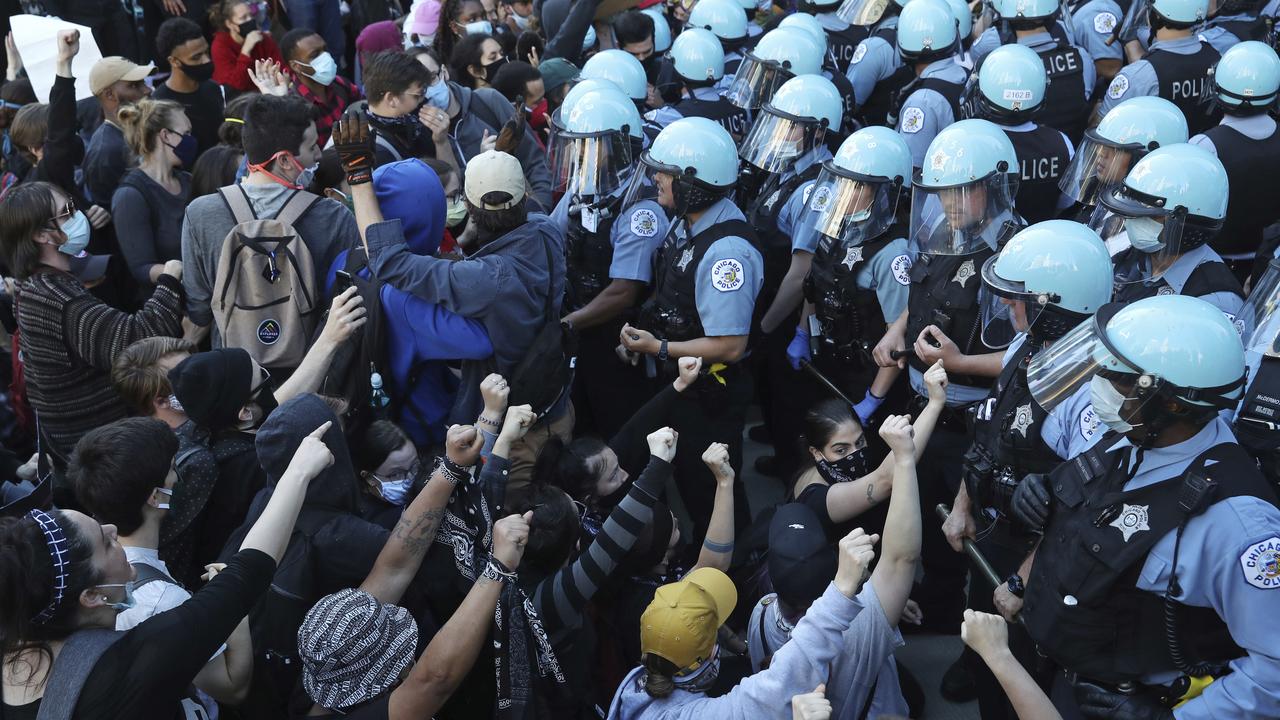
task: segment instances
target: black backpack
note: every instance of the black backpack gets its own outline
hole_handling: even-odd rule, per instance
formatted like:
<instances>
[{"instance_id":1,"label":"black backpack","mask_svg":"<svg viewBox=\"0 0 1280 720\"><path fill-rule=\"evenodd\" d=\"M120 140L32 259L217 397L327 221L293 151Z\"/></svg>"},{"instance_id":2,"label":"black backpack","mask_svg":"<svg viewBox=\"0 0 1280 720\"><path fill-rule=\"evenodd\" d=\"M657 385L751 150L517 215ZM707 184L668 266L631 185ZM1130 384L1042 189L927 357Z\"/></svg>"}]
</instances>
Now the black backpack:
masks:
<instances>
[{"instance_id":1,"label":"black backpack","mask_svg":"<svg viewBox=\"0 0 1280 720\"><path fill-rule=\"evenodd\" d=\"M370 403L372 371L380 374L389 393L390 381L386 355L387 331L380 295L382 284L373 274L362 247L355 247L348 251L343 269L339 271L333 289L334 296L354 286L364 303L366 322L351 338L336 350L328 370L317 391L319 395L344 399L347 407L341 418L348 438L358 438L377 417ZM318 332L322 332L328 311L322 320Z\"/></svg>"},{"instance_id":2,"label":"black backpack","mask_svg":"<svg viewBox=\"0 0 1280 720\"><path fill-rule=\"evenodd\" d=\"M554 267L550 248L544 241L548 272L546 300L544 307L544 323L524 357L509 377L511 391L509 405L529 404L539 419L546 415L569 389L573 380L578 344L577 332L571 325L561 322L553 311Z\"/></svg>"}]
</instances>

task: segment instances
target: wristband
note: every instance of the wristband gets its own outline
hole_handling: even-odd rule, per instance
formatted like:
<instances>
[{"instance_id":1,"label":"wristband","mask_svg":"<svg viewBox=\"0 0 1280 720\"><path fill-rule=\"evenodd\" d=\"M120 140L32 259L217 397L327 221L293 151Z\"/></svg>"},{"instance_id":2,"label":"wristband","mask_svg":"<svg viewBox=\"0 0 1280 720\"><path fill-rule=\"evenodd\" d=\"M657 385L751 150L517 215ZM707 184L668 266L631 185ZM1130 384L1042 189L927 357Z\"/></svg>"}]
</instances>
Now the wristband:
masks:
<instances>
[{"instance_id":1,"label":"wristband","mask_svg":"<svg viewBox=\"0 0 1280 720\"><path fill-rule=\"evenodd\" d=\"M504 565L496 558L491 555L481 576L500 584L507 580L516 579L516 573L506 570Z\"/></svg>"},{"instance_id":2,"label":"wristband","mask_svg":"<svg viewBox=\"0 0 1280 720\"><path fill-rule=\"evenodd\" d=\"M659 360L665 362L668 358L668 339L663 339L660 343L659 351L657 356Z\"/></svg>"},{"instance_id":3,"label":"wristband","mask_svg":"<svg viewBox=\"0 0 1280 720\"><path fill-rule=\"evenodd\" d=\"M499 421L490 420L482 415L477 418L477 422L492 427L500 429L503 424Z\"/></svg>"},{"instance_id":4,"label":"wristband","mask_svg":"<svg viewBox=\"0 0 1280 720\"><path fill-rule=\"evenodd\" d=\"M460 483L470 480L471 474L468 468L465 468L453 462L446 457L441 456L437 458L436 470L438 471L455 487Z\"/></svg>"}]
</instances>

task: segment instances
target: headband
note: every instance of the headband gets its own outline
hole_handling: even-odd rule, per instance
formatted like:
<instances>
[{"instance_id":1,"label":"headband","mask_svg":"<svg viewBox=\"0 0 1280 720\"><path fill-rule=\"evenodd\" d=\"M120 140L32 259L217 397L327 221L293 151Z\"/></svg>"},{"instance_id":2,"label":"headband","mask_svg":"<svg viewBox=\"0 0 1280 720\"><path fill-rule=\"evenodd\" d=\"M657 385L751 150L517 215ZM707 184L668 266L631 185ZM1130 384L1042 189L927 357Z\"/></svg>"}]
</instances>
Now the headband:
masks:
<instances>
[{"instance_id":1,"label":"headband","mask_svg":"<svg viewBox=\"0 0 1280 720\"><path fill-rule=\"evenodd\" d=\"M231 117L225 117L223 121L225 123L231 123L244 125L245 121L243 119Z\"/></svg>"},{"instance_id":2,"label":"headband","mask_svg":"<svg viewBox=\"0 0 1280 720\"><path fill-rule=\"evenodd\" d=\"M39 509L33 509L25 516L34 520L42 531L54 568L53 598L47 607L31 619L34 624L41 625L52 619L64 598L64 593L67 588L69 562L67 558L68 550L65 534L53 517Z\"/></svg>"}]
</instances>

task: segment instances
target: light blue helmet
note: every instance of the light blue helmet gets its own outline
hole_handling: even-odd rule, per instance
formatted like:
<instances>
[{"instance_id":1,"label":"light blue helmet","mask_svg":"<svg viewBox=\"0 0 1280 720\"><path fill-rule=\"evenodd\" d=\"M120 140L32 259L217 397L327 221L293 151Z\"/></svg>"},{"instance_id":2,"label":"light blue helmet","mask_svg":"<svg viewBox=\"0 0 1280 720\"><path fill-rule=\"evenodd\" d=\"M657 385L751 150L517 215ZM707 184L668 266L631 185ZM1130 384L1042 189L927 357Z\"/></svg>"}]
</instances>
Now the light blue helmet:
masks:
<instances>
[{"instance_id":1,"label":"light blue helmet","mask_svg":"<svg viewBox=\"0 0 1280 720\"><path fill-rule=\"evenodd\" d=\"M1208 16L1210 0L1148 0L1150 11L1176 26L1186 27L1204 21Z\"/></svg>"},{"instance_id":2,"label":"light blue helmet","mask_svg":"<svg viewBox=\"0 0 1280 720\"><path fill-rule=\"evenodd\" d=\"M908 62L929 61L949 56L954 53L958 39L958 30L955 16L947 0L913 0L902 9L899 19L896 40L899 54Z\"/></svg>"},{"instance_id":3,"label":"light blue helmet","mask_svg":"<svg viewBox=\"0 0 1280 720\"><path fill-rule=\"evenodd\" d=\"M1007 223L1017 221L1013 209L1013 199L1016 194L1020 169L1013 145L1003 130L987 120L967 119L952 124L938 133L926 151L922 166L913 184L910 240L917 252L933 255L968 255L985 247L995 249ZM911 0L908 9L928 0Z\"/></svg>"},{"instance_id":4,"label":"light blue helmet","mask_svg":"<svg viewBox=\"0 0 1280 720\"><path fill-rule=\"evenodd\" d=\"M1106 114L1094 130L1097 136L1115 146L1139 145L1147 150L1188 141L1189 134L1187 122L1181 110L1171 102L1157 96L1133 97L1119 104Z\"/></svg>"},{"instance_id":5,"label":"light blue helmet","mask_svg":"<svg viewBox=\"0 0 1280 720\"><path fill-rule=\"evenodd\" d=\"M747 20L744 12L735 0L699 0L690 12L686 28L701 28L709 30L723 42L735 43L747 38Z\"/></svg>"},{"instance_id":6,"label":"light blue helmet","mask_svg":"<svg viewBox=\"0 0 1280 720\"><path fill-rule=\"evenodd\" d=\"M654 53L665 53L671 48L673 41L670 26L664 13L662 4L640 10L645 14L650 16L653 20L655 28L654 35Z\"/></svg>"},{"instance_id":7,"label":"light blue helmet","mask_svg":"<svg viewBox=\"0 0 1280 720\"><path fill-rule=\"evenodd\" d=\"M763 112L759 113L742 144L740 154L743 159L764 171L773 173L785 170L798 158L812 150L823 141L827 130L838 130L842 122L843 101L833 83L824 76L815 74L799 76L786 81L763 107Z\"/></svg>"},{"instance_id":8,"label":"light blue helmet","mask_svg":"<svg viewBox=\"0 0 1280 720\"><path fill-rule=\"evenodd\" d=\"M795 242L799 245L823 248L829 252L834 242L846 247L859 246L880 236L895 222L898 205L910 180L912 168L911 153L904 139L891 128L872 126L857 131L845 139L833 158L825 162L811 190L805 194L805 207L794 227Z\"/></svg>"},{"instance_id":9,"label":"light blue helmet","mask_svg":"<svg viewBox=\"0 0 1280 720\"><path fill-rule=\"evenodd\" d=\"M1040 20L1049 18L1058 12L1060 7L1058 0L992 0L991 5L1000 18L1004 20L1024 19L1031 20Z\"/></svg>"},{"instance_id":10,"label":"light blue helmet","mask_svg":"<svg viewBox=\"0 0 1280 720\"><path fill-rule=\"evenodd\" d=\"M845 0L836 12L839 18L852 25L868 27L875 25L885 18L886 12L899 10L906 4L907 0L894 0L890 3L883 0Z\"/></svg>"},{"instance_id":11,"label":"light blue helmet","mask_svg":"<svg viewBox=\"0 0 1280 720\"><path fill-rule=\"evenodd\" d=\"M552 140L550 162L556 189L561 189L578 196L602 197L625 185L633 170L635 155L643 143L642 120L634 102L615 86L607 86L572 94L561 107L560 126Z\"/></svg>"},{"instance_id":12,"label":"light blue helmet","mask_svg":"<svg viewBox=\"0 0 1280 720\"><path fill-rule=\"evenodd\" d=\"M619 49L610 49L599 52L586 61L579 76L585 79L600 79L609 81L620 87L634 102L643 102L647 96L647 79L643 65L631 54Z\"/></svg>"},{"instance_id":13,"label":"light blue helmet","mask_svg":"<svg viewBox=\"0 0 1280 720\"><path fill-rule=\"evenodd\" d=\"M979 117L1017 122L1027 119L1045 100L1048 78L1042 59L1035 51L1022 44L1008 44L996 48L983 61L977 75L976 109Z\"/></svg>"},{"instance_id":14,"label":"light blue helmet","mask_svg":"<svg viewBox=\"0 0 1280 720\"><path fill-rule=\"evenodd\" d=\"M724 97L737 107L748 109L756 109L771 99L781 84L799 75L817 74L821 72L825 51L825 43L816 42L803 27L795 26L786 28L779 27L764 34L753 48L748 51Z\"/></svg>"},{"instance_id":15,"label":"light blue helmet","mask_svg":"<svg viewBox=\"0 0 1280 720\"><path fill-rule=\"evenodd\" d=\"M800 12L795 12L785 16L777 25L777 29L786 28L798 28L807 32L815 41L821 45L825 54L827 39L826 31L814 15Z\"/></svg>"},{"instance_id":16,"label":"light blue helmet","mask_svg":"<svg viewBox=\"0 0 1280 720\"><path fill-rule=\"evenodd\" d=\"M1156 96L1142 96L1123 101L1107 113L1098 126L1087 131L1069 166L1059 181L1059 187L1066 196L1086 206L1097 207L1104 196L1121 183L1139 158L1155 148L1188 142L1188 126L1182 111L1170 101Z\"/></svg>"},{"instance_id":17,"label":"light blue helmet","mask_svg":"<svg viewBox=\"0 0 1280 720\"><path fill-rule=\"evenodd\" d=\"M550 116L550 122L552 138L562 127L562 119L566 107L570 107L575 103L577 98L588 92L604 88L609 89L620 90L616 84L607 80L592 78L578 79L566 94L561 104Z\"/></svg>"},{"instance_id":18,"label":"light blue helmet","mask_svg":"<svg viewBox=\"0 0 1280 720\"><path fill-rule=\"evenodd\" d=\"M674 121L659 133L645 155L648 164L665 168L679 178L707 188L718 190L728 189L736 183L739 169L736 145L726 129L720 123L701 117L687 117Z\"/></svg>"},{"instance_id":19,"label":"light blue helmet","mask_svg":"<svg viewBox=\"0 0 1280 720\"><path fill-rule=\"evenodd\" d=\"M917 186L933 189L939 189L969 184L1000 174L1015 175L1020 172L1015 150L1006 133L991 122L979 119L970 119L956 122L939 132L927 149ZM929 0L913 0L909 8Z\"/></svg>"},{"instance_id":20,"label":"light blue helmet","mask_svg":"<svg viewBox=\"0 0 1280 720\"><path fill-rule=\"evenodd\" d=\"M1217 102L1227 111L1240 110L1261 112L1273 106L1280 88L1280 58L1271 46L1257 41L1246 41L1233 46L1221 57L1214 71L1213 78Z\"/></svg>"},{"instance_id":21,"label":"light blue helmet","mask_svg":"<svg viewBox=\"0 0 1280 720\"><path fill-rule=\"evenodd\" d=\"M561 121L563 132L584 135L598 135L610 132L617 133L622 132L638 139L643 138L643 122L636 106L622 91L611 84L577 93L571 93L562 105Z\"/></svg>"},{"instance_id":22,"label":"light blue helmet","mask_svg":"<svg viewBox=\"0 0 1280 720\"><path fill-rule=\"evenodd\" d=\"M697 28L690 28L681 33L672 45L669 55L675 73L687 81L697 82L722 79L724 72L724 51L720 42L710 31Z\"/></svg>"},{"instance_id":23,"label":"light blue helmet","mask_svg":"<svg viewBox=\"0 0 1280 720\"><path fill-rule=\"evenodd\" d=\"M967 38L972 34L973 26L973 14L969 5L963 0L947 0L957 23L959 37L962 41Z\"/></svg>"},{"instance_id":24,"label":"light blue helmet","mask_svg":"<svg viewBox=\"0 0 1280 720\"><path fill-rule=\"evenodd\" d=\"M988 301L984 302L983 339L989 346L998 347L1012 341L1012 332L1027 332L1037 340L1056 340L1111 300L1112 289L1112 261L1105 245L1097 233L1080 223L1064 220L1048 220L1033 225L1015 234L998 254L988 259L982 269L982 280L988 292ZM1001 298L1023 302L1026 327L1017 327L1020 322L1012 317L1010 305L1000 302Z\"/></svg>"},{"instance_id":25,"label":"light blue helmet","mask_svg":"<svg viewBox=\"0 0 1280 720\"><path fill-rule=\"evenodd\" d=\"M906 186L912 177L912 157L909 147L901 135L890 128L879 126L869 126L854 132L841 144L831 162L833 166L857 176L863 180L895 183Z\"/></svg>"}]
</instances>

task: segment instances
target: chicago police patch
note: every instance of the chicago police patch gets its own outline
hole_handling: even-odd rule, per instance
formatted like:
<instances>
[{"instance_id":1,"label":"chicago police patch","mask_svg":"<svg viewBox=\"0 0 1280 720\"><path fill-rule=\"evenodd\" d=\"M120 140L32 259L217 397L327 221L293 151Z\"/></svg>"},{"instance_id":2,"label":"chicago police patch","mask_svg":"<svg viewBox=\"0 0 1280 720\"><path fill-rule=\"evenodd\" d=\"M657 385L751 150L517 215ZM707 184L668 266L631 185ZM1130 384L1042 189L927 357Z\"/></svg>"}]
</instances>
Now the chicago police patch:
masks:
<instances>
[{"instance_id":1,"label":"chicago police patch","mask_svg":"<svg viewBox=\"0 0 1280 720\"><path fill-rule=\"evenodd\" d=\"M906 286L910 286L910 272L912 265L910 257L904 253L894 258L891 262L891 267L896 281L902 285Z\"/></svg>"},{"instance_id":2,"label":"chicago police patch","mask_svg":"<svg viewBox=\"0 0 1280 720\"><path fill-rule=\"evenodd\" d=\"M1112 12L1100 12L1093 18L1093 25L1096 32L1100 34L1110 36L1113 32L1117 23L1117 18Z\"/></svg>"},{"instance_id":3,"label":"chicago police patch","mask_svg":"<svg viewBox=\"0 0 1280 720\"><path fill-rule=\"evenodd\" d=\"M1108 88L1107 95L1112 99L1118 99L1124 95L1129 88L1129 81L1127 77L1122 74L1115 77Z\"/></svg>"},{"instance_id":4,"label":"chicago police patch","mask_svg":"<svg viewBox=\"0 0 1280 720\"><path fill-rule=\"evenodd\" d=\"M711 278L713 286L720 292L729 292L739 289L745 282L743 264L736 259L729 258L720 260L713 264L711 271Z\"/></svg>"},{"instance_id":5,"label":"chicago police patch","mask_svg":"<svg viewBox=\"0 0 1280 720\"><path fill-rule=\"evenodd\" d=\"M1249 584L1261 589L1273 589L1280 588L1280 537L1273 536L1265 540L1255 543L1244 550L1240 557L1240 564L1246 580Z\"/></svg>"},{"instance_id":6,"label":"chicago police patch","mask_svg":"<svg viewBox=\"0 0 1280 720\"><path fill-rule=\"evenodd\" d=\"M904 109L900 123L901 131L905 133L912 134L918 133L923 127L925 116L923 109L916 107L909 107Z\"/></svg>"},{"instance_id":7,"label":"chicago police patch","mask_svg":"<svg viewBox=\"0 0 1280 720\"><path fill-rule=\"evenodd\" d=\"M652 210L642 208L635 210L631 216L630 226L631 232L637 236L646 238L652 237L656 234L658 225L656 216Z\"/></svg>"},{"instance_id":8,"label":"chicago police patch","mask_svg":"<svg viewBox=\"0 0 1280 720\"><path fill-rule=\"evenodd\" d=\"M1090 404L1084 407L1079 414L1078 419L1079 430L1083 439L1087 441L1091 439L1101 425L1101 421L1094 410L1092 405Z\"/></svg>"},{"instance_id":9,"label":"chicago police patch","mask_svg":"<svg viewBox=\"0 0 1280 720\"><path fill-rule=\"evenodd\" d=\"M867 47L865 42L861 42L856 48L850 60L850 64L857 64L864 58L867 52Z\"/></svg>"}]
</instances>

